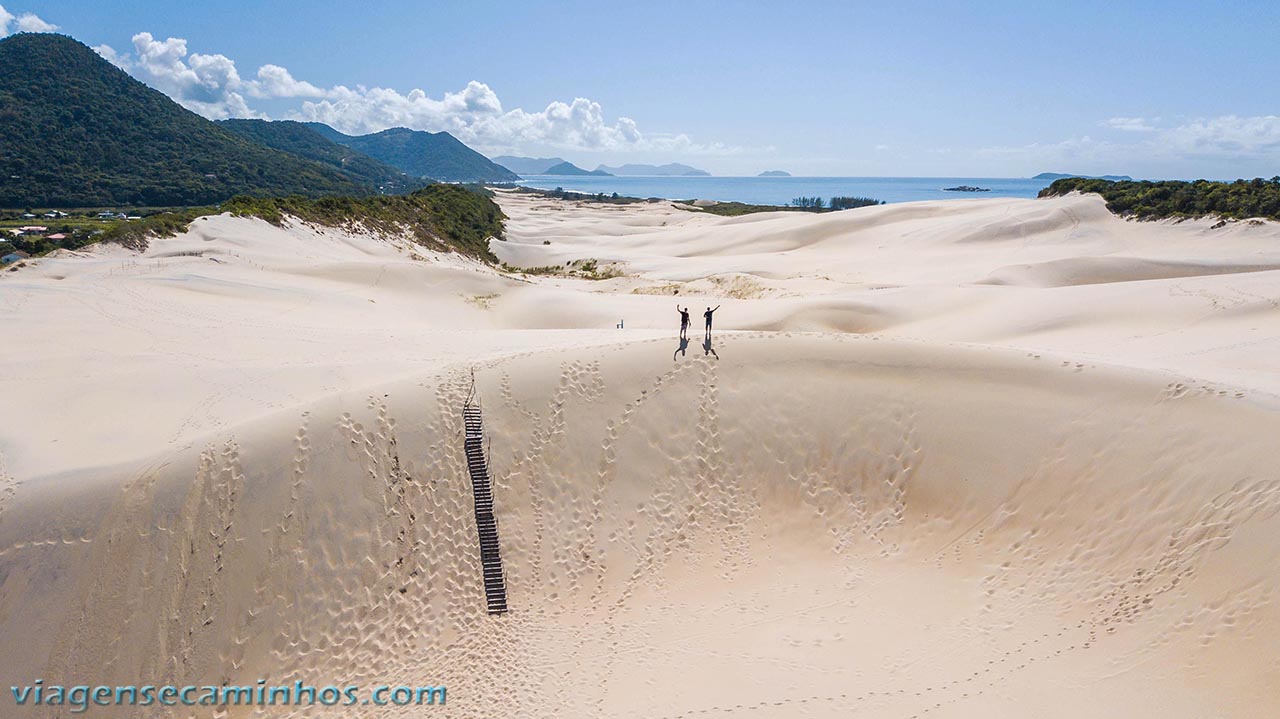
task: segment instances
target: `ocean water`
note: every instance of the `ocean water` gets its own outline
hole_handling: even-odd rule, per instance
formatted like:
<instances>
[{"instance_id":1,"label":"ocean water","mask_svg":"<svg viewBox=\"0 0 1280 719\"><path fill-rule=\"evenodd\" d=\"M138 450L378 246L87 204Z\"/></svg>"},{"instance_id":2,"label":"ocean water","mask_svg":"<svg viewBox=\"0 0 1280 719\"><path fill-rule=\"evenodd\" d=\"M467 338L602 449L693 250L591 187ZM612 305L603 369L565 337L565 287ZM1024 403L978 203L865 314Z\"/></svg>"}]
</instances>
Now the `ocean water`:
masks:
<instances>
[{"instance_id":1,"label":"ocean water","mask_svg":"<svg viewBox=\"0 0 1280 719\"><path fill-rule=\"evenodd\" d=\"M643 198L656 197L667 199L701 199L759 204L787 204L794 198L802 196L849 196L868 197L892 203L925 200L1002 197L1035 198L1051 181L1022 178L923 177L748 177L556 176L534 175L522 179L519 184L541 189L561 188L591 194L601 193ZM942 188L966 185L988 188L990 192L945 192Z\"/></svg>"}]
</instances>

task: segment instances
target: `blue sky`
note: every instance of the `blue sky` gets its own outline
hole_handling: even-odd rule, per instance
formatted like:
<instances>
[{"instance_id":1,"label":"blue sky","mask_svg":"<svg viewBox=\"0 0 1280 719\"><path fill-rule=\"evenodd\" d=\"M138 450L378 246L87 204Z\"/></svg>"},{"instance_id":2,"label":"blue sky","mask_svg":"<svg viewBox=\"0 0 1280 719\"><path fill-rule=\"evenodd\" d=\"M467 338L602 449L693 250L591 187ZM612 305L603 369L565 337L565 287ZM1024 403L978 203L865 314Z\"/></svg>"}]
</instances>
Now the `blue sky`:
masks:
<instances>
[{"instance_id":1,"label":"blue sky","mask_svg":"<svg viewBox=\"0 0 1280 719\"><path fill-rule=\"evenodd\" d=\"M2 0L7 31L41 28L27 13L94 47L139 78L209 117L242 116L317 119L354 134L397 125L451 132L487 154L559 155L581 165L681 161L722 174L753 174L773 167L810 175L1024 176L1043 171L1224 178L1280 175L1279 2L891 2L862 3L646 2L619 7L609 3L337 2L207 3Z\"/></svg>"}]
</instances>

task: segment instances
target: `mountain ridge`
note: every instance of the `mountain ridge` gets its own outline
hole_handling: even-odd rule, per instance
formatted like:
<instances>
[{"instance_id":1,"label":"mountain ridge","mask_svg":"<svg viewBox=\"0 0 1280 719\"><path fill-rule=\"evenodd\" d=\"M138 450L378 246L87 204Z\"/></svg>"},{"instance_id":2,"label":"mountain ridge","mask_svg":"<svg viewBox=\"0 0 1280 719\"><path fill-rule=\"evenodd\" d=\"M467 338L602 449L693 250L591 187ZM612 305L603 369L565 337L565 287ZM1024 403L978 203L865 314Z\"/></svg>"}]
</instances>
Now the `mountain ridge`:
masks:
<instances>
[{"instance_id":1,"label":"mountain ridge","mask_svg":"<svg viewBox=\"0 0 1280 719\"><path fill-rule=\"evenodd\" d=\"M262 145L331 166L354 180L375 188L383 194L399 194L417 189L427 184L423 179L410 176L394 167L329 139L304 123L290 120L227 119L216 121L218 125L236 134Z\"/></svg>"},{"instance_id":2,"label":"mountain ridge","mask_svg":"<svg viewBox=\"0 0 1280 719\"><path fill-rule=\"evenodd\" d=\"M494 162L520 175L544 174L548 168L568 161L560 157L538 158L505 155L489 158Z\"/></svg>"},{"instance_id":3,"label":"mountain ridge","mask_svg":"<svg viewBox=\"0 0 1280 719\"><path fill-rule=\"evenodd\" d=\"M632 175L659 176L710 176L710 172L679 163L670 163L663 165L657 165L630 163L615 167L600 165L595 169L613 175L623 176Z\"/></svg>"},{"instance_id":4,"label":"mountain ridge","mask_svg":"<svg viewBox=\"0 0 1280 719\"><path fill-rule=\"evenodd\" d=\"M599 170L587 170L566 161L553 166L541 173L547 175L570 176L611 176L610 173Z\"/></svg>"},{"instance_id":5,"label":"mountain ridge","mask_svg":"<svg viewBox=\"0 0 1280 719\"><path fill-rule=\"evenodd\" d=\"M415 177L429 177L439 181L475 183L496 182L513 182L519 178L517 174L485 157L446 132L433 133L401 127L397 127L365 135L348 135L322 123L306 121L304 124L330 140L387 164Z\"/></svg>"},{"instance_id":6,"label":"mountain ridge","mask_svg":"<svg viewBox=\"0 0 1280 719\"><path fill-rule=\"evenodd\" d=\"M1040 180L1055 180L1072 178L1091 179L1099 179L1113 181L1133 181L1132 177L1125 175L1101 175L1097 176L1089 175L1080 175L1065 173L1042 172L1029 179Z\"/></svg>"}]
</instances>

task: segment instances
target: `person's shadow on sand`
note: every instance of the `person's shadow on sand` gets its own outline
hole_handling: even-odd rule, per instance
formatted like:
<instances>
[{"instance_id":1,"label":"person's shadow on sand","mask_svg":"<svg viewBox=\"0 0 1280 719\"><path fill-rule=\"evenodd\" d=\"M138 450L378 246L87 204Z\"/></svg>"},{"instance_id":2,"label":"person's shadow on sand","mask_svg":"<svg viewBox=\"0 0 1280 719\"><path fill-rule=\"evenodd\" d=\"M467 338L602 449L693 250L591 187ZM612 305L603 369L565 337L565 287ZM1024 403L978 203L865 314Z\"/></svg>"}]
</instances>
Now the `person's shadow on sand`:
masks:
<instances>
[{"instance_id":1,"label":"person's shadow on sand","mask_svg":"<svg viewBox=\"0 0 1280 719\"><path fill-rule=\"evenodd\" d=\"M677 355L684 356L686 353L689 342L687 337L681 337L679 341L679 345L673 356L673 361L675 361Z\"/></svg>"},{"instance_id":2,"label":"person's shadow on sand","mask_svg":"<svg viewBox=\"0 0 1280 719\"><path fill-rule=\"evenodd\" d=\"M704 350L704 355L714 356L718 361L719 357L712 345L712 341L710 336L705 336L702 346Z\"/></svg>"}]
</instances>

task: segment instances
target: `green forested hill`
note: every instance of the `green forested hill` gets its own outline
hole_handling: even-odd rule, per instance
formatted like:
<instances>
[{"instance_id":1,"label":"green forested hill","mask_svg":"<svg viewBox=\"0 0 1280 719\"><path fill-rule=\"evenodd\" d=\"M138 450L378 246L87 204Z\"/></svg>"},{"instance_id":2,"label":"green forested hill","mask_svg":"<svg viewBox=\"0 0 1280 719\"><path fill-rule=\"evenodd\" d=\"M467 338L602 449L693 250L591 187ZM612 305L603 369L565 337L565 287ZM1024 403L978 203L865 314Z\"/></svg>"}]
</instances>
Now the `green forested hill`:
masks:
<instances>
[{"instance_id":1,"label":"green forested hill","mask_svg":"<svg viewBox=\"0 0 1280 719\"><path fill-rule=\"evenodd\" d=\"M411 175L449 182L481 183L492 182L513 182L519 178L516 174L476 152L446 132L433 133L403 128L394 128L364 136L349 136L321 123L305 123L325 137L397 168Z\"/></svg>"},{"instance_id":2,"label":"green forested hill","mask_svg":"<svg viewBox=\"0 0 1280 719\"><path fill-rule=\"evenodd\" d=\"M351 148L332 141L304 123L287 120L270 121L257 119L230 119L217 122L220 126L240 136L264 146L289 153L305 159L317 161L337 169L353 180L377 188L381 194L398 194L425 186L429 181L406 174L390 165L363 154Z\"/></svg>"},{"instance_id":3,"label":"green forested hill","mask_svg":"<svg viewBox=\"0 0 1280 719\"><path fill-rule=\"evenodd\" d=\"M63 35L22 33L0 40L0 207L170 206L208 204L239 194L364 195L373 191L334 168L262 146L232 133L182 107L118 69L82 43Z\"/></svg>"}]
</instances>

